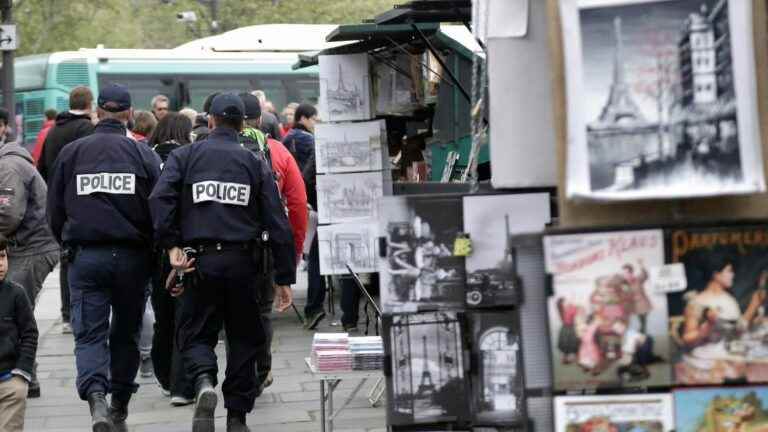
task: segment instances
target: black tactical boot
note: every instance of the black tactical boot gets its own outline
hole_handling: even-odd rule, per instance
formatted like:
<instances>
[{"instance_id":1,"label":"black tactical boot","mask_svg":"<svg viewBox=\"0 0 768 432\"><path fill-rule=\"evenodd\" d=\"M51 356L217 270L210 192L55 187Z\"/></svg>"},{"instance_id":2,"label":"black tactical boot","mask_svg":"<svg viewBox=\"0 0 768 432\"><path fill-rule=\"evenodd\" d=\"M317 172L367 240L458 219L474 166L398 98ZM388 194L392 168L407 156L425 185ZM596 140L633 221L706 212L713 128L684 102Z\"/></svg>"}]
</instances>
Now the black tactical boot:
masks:
<instances>
[{"instance_id":1,"label":"black tactical boot","mask_svg":"<svg viewBox=\"0 0 768 432\"><path fill-rule=\"evenodd\" d=\"M101 392L94 392L89 394L87 398L89 404L92 417L92 432L115 432L114 426L109 416L109 412L106 400L105 394Z\"/></svg>"},{"instance_id":2,"label":"black tactical boot","mask_svg":"<svg viewBox=\"0 0 768 432\"><path fill-rule=\"evenodd\" d=\"M129 393L120 393L118 394L112 394L111 403L109 410L109 414L112 421L117 432L127 432L128 428L127 429L126 421L128 414L128 406L132 395Z\"/></svg>"},{"instance_id":3,"label":"black tactical boot","mask_svg":"<svg viewBox=\"0 0 768 432\"><path fill-rule=\"evenodd\" d=\"M228 410L227 419L227 432L250 432L250 430L246 424L246 413L238 411Z\"/></svg>"},{"instance_id":4,"label":"black tactical boot","mask_svg":"<svg viewBox=\"0 0 768 432\"><path fill-rule=\"evenodd\" d=\"M217 396L213 384L213 380L208 374L203 374L198 376L195 382L196 396L192 432L215 432L214 417L215 410L217 403Z\"/></svg>"}]
</instances>

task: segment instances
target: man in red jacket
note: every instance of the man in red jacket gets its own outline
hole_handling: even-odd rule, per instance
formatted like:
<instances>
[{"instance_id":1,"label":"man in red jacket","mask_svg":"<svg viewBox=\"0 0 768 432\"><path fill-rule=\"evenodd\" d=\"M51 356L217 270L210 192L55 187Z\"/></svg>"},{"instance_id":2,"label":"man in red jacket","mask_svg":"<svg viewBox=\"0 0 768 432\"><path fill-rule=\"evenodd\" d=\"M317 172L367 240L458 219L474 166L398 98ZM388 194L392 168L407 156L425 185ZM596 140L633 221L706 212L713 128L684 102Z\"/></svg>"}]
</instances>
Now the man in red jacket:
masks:
<instances>
[{"instance_id":1,"label":"man in red jacket","mask_svg":"<svg viewBox=\"0 0 768 432\"><path fill-rule=\"evenodd\" d=\"M36 139L36 143L32 153L33 160L35 165L36 165L42 154L44 143L49 131L53 127L55 123L55 119L58 113L55 109L49 109L45 111L46 120L43 124L42 128L38 134Z\"/></svg>"},{"instance_id":2,"label":"man in red jacket","mask_svg":"<svg viewBox=\"0 0 768 432\"><path fill-rule=\"evenodd\" d=\"M245 118L244 129L240 137L241 144L246 148L262 155L270 162L281 197L288 211L288 217L295 243L297 258L296 263L300 262L308 221L307 195L303 179L297 163L292 155L281 142L267 137L259 128L261 117L261 110L258 98L248 93L243 93L239 95L243 101L245 108ZM259 385L257 396L272 383L271 368L271 354L272 328L269 316L273 302L273 289L267 289L262 295L262 305L261 314L264 329L267 333L264 344L259 349L257 360L257 381Z\"/></svg>"}]
</instances>

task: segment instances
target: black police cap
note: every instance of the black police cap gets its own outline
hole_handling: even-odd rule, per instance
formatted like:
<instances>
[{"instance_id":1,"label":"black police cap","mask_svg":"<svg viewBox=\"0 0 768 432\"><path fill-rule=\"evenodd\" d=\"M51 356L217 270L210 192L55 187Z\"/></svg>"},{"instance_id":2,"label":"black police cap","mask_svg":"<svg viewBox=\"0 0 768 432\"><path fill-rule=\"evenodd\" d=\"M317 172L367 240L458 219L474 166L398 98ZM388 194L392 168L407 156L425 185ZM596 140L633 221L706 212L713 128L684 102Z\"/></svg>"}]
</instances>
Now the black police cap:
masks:
<instances>
[{"instance_id":1,"label":"black police cap","mask_svg":"<svg viewBox=\"0 0 768 432\"><path fill-rule=\"evenodd\" d=\"M243 119L245 115L245 107L242 100L238 95L231 93L222 93L215 97L212 102L209 114L215 117L218 117L232 119Z\"/></svg>"},{"instance_id":2,"label":"black police cap","mask_svg":"<svg viewBox=\"0 0 768 432\"><path fill-rule=\"evenodd\" d=\"M260 103L257 97L249 93L240 93L239 96L242 100L245 108L245 119L249 119L248 120L260 118L262 114Z\"/></svg>"},{"instance_id":3,"label":"black police cap","mask_svg":"<svg viewBox=\"0 0 768 432\"><path fill-rule=\"evenodd\" d=\"M125 111L131 108L131 97L127 88L118 84L110 84L99 90L98 106L105 111L114 112L120 112Z\"/></svg>"}]
</instances>

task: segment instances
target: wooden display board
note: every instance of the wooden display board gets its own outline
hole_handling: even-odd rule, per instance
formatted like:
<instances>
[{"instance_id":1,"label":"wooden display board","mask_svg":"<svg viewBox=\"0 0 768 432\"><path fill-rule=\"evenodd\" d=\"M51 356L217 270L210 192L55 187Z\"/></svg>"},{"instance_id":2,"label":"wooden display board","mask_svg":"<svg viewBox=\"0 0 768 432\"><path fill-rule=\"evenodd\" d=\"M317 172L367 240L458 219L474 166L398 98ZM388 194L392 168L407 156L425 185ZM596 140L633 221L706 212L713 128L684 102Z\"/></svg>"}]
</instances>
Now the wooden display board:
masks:
<instances>
[{"instance_id":1,"label":"wooden display board","mask_svg":"<svg viewBox=\"0 0 768 432\"><path fill-rule=\"evenodd\" d=\"M768 217L768 193L693 199L657 200L611 203L581 201L577 202L565 199L567 127L566 89L561 19L559 9L559 0L548 0L550 50L552 68L553 104L556 134L559 177L559 201L560 227L583 227L613 225L653 224L689 221L731 220ZM768 17L765 0L754 0L754 39L756 66L758 77L757 85L764 161L768 168L768 78Z\"/></svg>"}]
</instances>

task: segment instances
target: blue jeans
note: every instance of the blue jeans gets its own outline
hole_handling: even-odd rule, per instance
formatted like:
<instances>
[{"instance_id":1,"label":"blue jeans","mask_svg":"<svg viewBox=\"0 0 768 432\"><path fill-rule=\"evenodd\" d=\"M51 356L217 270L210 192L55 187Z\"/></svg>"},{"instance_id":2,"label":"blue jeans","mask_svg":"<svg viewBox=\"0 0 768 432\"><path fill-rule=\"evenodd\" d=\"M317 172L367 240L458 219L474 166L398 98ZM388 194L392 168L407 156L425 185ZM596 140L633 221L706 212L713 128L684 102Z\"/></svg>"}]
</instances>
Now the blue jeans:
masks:
<instances>
[{"instance_id":1,"label":"blue jeans","mask_svg":"<svg viewBox=\"0 0 768 432\"><path fill-rule=\"evenodd\" d=\"M145 293L151 270L151 254L149 249L131 247L100 245L78 247L68 275L70 289L71 311L71 323L75 340L75 352L77 371L77 391L82 400L86 400L89 393L97 392L119 394L134 393L138 388L135 379L139 365L139 339L146 298Z\"/></svg>"}]
</instances>

